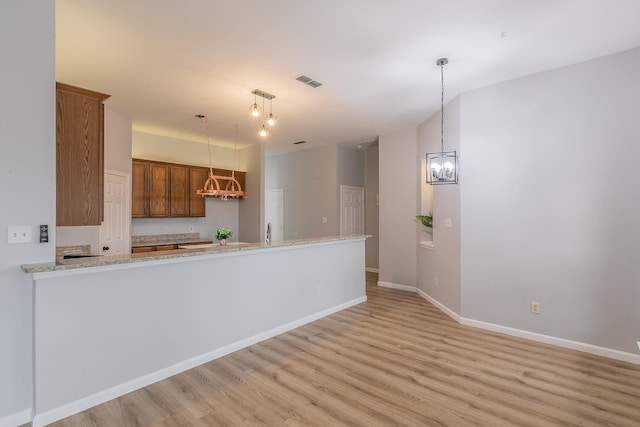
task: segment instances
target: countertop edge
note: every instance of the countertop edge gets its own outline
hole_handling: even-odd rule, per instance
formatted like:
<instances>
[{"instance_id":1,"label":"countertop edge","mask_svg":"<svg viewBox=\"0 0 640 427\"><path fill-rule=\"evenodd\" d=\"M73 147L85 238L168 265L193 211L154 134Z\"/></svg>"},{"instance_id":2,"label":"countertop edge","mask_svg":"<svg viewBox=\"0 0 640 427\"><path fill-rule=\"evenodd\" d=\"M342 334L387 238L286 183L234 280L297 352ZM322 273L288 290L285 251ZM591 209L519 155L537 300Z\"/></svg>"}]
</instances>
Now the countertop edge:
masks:
<instances>
[{"instance_id":1,"label":"countertop edge","mask_svg":"<svg viewBox=\"0 0 640 427\"><path fill-rule=\"evenodd\" d=\"M21 265L22 272L32 274L36 278L46 277L50 274L82 274L95 271L99 266L106 269L121 268L126 268L149 265L154 262L159 263L179 262L198 257L209 256L227 256L244 254L264 250L285 249L303 245L312 245L334 243L353 240L364 240L372 235L346 235L344 236L331 236L315 238L289 240L275 243L250 243L238 245L217 246L212 248L202 249L182 249L167 251L162 251L161 255L156 252L116 255L106 255L102 257L74 259L69 259L63 261Z\"/></svg>"}]
</instances>

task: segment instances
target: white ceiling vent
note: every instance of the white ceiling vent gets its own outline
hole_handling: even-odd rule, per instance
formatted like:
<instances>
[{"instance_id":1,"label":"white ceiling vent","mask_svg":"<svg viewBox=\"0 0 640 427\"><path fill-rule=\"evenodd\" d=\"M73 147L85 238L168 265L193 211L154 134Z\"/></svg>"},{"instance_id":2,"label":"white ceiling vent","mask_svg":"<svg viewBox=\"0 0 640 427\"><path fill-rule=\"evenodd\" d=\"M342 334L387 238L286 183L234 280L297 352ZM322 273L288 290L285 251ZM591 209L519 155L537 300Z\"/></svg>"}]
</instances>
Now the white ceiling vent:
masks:
<instances>
[{"instance_id":1,"label":"white ceiling vent","mask_svg":"<svg viewBox=\"0 0 640 427\"><path fill-rule=\"evenodd\" d=\"M317 88L323 84L305 75L301 75L297 77L294 79L305 84L313 88Z\"/></svg>"}]
</instances>

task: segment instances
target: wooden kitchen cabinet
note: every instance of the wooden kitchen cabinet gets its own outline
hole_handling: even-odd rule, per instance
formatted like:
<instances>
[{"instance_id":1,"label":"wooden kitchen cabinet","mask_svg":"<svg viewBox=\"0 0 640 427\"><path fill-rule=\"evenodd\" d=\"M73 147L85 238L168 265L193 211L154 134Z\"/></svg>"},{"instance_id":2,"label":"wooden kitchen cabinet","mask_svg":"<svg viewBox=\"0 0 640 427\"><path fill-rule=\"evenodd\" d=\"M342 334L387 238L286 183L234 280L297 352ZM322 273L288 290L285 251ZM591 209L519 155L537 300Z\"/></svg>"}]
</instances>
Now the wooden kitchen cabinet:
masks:
<instances>
[{"instance_id":1,"label":"wooden kitchen cabinet","mask_svg":"<svg viewBox=\"0 0 640 427\"><path fill-rule=\"evenodd\" d=\"M196 195L196 190L203 188L208 176L208 168L198 167L192 167L189 168L189 185L190 189L189 214L192 217L206 217L206 202L205 198L197 194Z\"/></svg>"},{"instance_id":2,"label":"wooden kitchen cabinet","mask_svg":"<svg viewBox=\"0 0 640 427\"><path fill-rule=\"evenodd\" d=\"M56 82L56 226L67 226L101 225L104 218L104 107L103 102L110 96L101 93Z\"/></svg>"},{"instance_id":3,"label":"wooden kitchen cabinet","mask_svg":"<svg viewBox=\"0 0 640 427\"><path fill-rule=\"evenodd\" d=\"M149 217L168 217L170 213L170 172L168 164L149 162Z\"/></svg>"},{"instance_id":4,"label":"wooden kitchen cabinet","mask_svg":"<svg viewBox=\"0 0 640 427\"><path fill-rule=\"evenodd\" d=\"M187 166L179 165L170 165L170 216L175 217L184 217L189 216L190 209L189 178L189 169Z\"/></svg>"},{"instance_id":5,"label":"wooden kitchen cabinet","mask_svg":"<svg viewBox=\"0 0 640 427\"><path fill-rule=\"evenodd\" d=\"M142 247L133 247L131 252L134 253L141 253L152 252L156 249L155 248L154 246L144 246Z\"/></svg>"},{"instance_id":6,"label":"wooden kitchen cabinet","mask_svg":"<svg viewBox=\"0 0 640 427\"><path fill-rule=\"evenodd\" d=\"M206 201L204 197L196 194L197 189L202 189L209 175L209 168L141 159L132 159L132 217L136 218L149 217L206 217ZM244 190L246 173L237 171L234 175ZM213 169L214 175L229 176L232 171L223 169Z\"/></svg>"},{"instance_id":7,"label":"wooden kitchen cabinet","mask_svg":"<svg viewBox=\"0 0 640 427\"><path fill-rule=\"evenodd\" d=\"M184 243L168 244L156 245L142 246L132 247L131 252L134 253L144 253L160 251L174 250L178 249L178 246L187 246L207 244L212 244L214 241L207 240L203 240L195 243Z\"/></svg>"},{"instance_id":8,"label":"wooden kitchen cabinet","mask_svg":"<svg viewBox=\"0 0 640 427\"><path fill-rule=\"evenodd\" d=\"M133 160L132 165L132 217L136 218L149 216L149 201L148 186L149 162L143 161Z\"/></svg>"}]
</instances>

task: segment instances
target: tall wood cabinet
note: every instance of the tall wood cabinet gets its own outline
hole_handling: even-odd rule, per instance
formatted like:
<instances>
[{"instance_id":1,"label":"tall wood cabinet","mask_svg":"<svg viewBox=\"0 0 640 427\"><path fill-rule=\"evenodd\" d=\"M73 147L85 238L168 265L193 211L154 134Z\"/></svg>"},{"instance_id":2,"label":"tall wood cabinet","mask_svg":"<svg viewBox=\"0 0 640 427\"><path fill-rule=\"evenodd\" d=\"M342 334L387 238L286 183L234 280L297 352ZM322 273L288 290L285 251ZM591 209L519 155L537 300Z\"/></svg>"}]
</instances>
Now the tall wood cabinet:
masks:
<instances>
[{"instance_id":1,"label":"tall wood cabinet","mask_svg":"<svg viewBox=\"0 0 640 427\"><path fill-rule=\"evenodd\" d=\"M110 96L101 93L56 82L56 226L67 226L100 225L104 218L104 102Z\"/></svg>"}]
</instances>

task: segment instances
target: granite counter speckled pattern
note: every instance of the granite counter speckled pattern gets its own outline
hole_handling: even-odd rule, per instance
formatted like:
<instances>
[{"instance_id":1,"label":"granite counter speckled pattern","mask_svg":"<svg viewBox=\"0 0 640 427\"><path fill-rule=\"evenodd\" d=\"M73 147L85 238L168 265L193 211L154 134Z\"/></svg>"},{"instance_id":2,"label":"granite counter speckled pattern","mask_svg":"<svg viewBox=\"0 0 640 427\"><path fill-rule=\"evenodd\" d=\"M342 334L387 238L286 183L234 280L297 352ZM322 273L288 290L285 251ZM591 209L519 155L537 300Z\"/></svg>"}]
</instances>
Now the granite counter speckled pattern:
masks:
<instances>
[{"instance_id":1,"label":"granite counter speckled pattern","mask_svg":"<svg viewBox=\"0 0 640 427\"><path fill-rule=\"evenodd\" d=\"M348 235L346 236L333 236L303 239L290 240L274 243L253 243L219 246L203 249L182 249L167 251L117 255L108 255L90 258L69 259L48 263L28 264L20 266L25 273L38 273L105 266L123 264L138 263L150 261L192 257L219 253L267 250L273 248L339 241L365 239L370 235Z\"/></svg>"}]
</instances>

